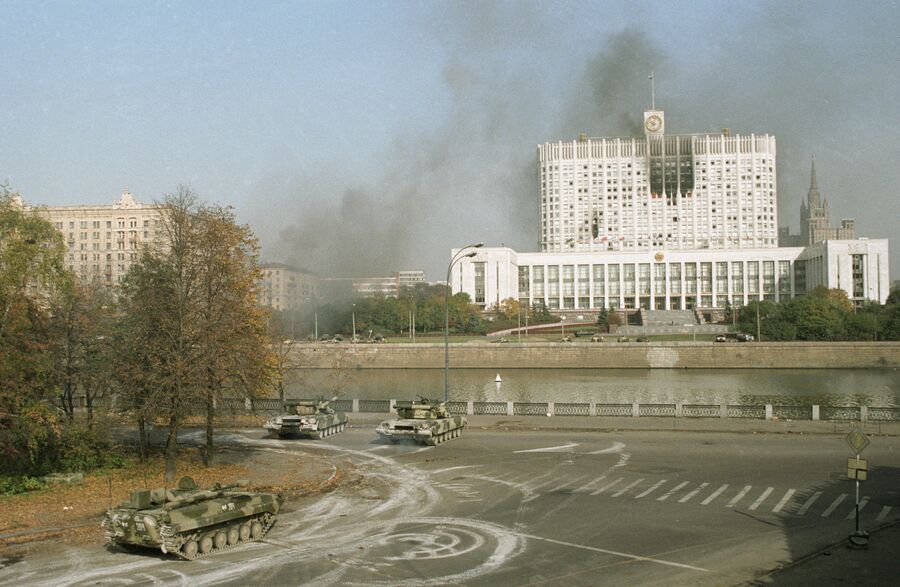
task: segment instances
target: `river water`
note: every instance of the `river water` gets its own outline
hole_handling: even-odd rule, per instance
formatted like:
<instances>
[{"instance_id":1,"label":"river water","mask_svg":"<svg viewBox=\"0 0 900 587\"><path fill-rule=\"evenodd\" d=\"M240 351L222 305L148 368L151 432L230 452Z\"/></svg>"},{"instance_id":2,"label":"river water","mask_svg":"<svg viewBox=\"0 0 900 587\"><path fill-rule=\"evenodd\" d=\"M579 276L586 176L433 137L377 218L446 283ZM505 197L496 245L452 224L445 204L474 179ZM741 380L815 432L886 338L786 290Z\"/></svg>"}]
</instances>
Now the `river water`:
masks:
<instances>
[{"instance_id":1,"label":"river water","mask_svg":"<svg viewBox=\"0 0 900 587\"><path fill-rule=\"evenodd\" d=\"M900 407L900 371L893 369L876 370L814 369L514 369L498 372L486 369L450 369L450 397L457 401L506 401L529 402L661 403L757 405L769 403L776 405L798 405ZM421 394L431 397L443 397L443 371L434 369L376 369L339 371L311 369L301 371L286 389L288 396L307 398L340 393L345 398L372 399L411 399ZM500 383L494 382L497 375L502 379Z\"/></svg>"}]
</instances>

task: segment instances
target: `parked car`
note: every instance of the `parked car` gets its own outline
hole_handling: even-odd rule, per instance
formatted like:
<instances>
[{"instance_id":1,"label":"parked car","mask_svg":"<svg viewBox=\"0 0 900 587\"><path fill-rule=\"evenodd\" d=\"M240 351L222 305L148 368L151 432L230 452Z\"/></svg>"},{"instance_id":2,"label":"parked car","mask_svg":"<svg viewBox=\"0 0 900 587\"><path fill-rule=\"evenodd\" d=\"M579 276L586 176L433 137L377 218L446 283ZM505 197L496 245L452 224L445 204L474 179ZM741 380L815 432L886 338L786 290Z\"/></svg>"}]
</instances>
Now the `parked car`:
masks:
<instances>
[{"instance_id":1,"label":"parked car","mask_svg":"<svg viewBox=\"0 0 900 587\"><path fill-rule=\"evenodd\" d=\"M628 336L619 336L617 340L619 341L617 342L629 342L629 340L630 340Z\"/></svg>"},{"instance_id":2,"label":"parked car","mask_svg":"<svg viewBox=\"0 0 900 587\"><path fill-rule=\"evenodd\" d=\"M715 342L719 343L720 342L726 342L727 340L728 339L724 336L726 335L717 335L715 339Z\"/></svg>"},{"instance_id":3,"label":"parked car","mask_svg":"<svg viewBox=\"0 0 900 587\"><path fill-rule=\"evenodd\" d=\"M640 336L636 338L636 342L649 342L649 338L646 336Z\"/></svg>"},{"instance_id":4,"label":"parked car","mask_svg":"<svg viewBox=\"0 0 900 587\"><path fill-rule=\"evenodd\" d=\"M736 339L739 342L749 342L754 340L754 337L752 335L744 333L741 333L737 334Z\"/></svg>"}]
</instances>

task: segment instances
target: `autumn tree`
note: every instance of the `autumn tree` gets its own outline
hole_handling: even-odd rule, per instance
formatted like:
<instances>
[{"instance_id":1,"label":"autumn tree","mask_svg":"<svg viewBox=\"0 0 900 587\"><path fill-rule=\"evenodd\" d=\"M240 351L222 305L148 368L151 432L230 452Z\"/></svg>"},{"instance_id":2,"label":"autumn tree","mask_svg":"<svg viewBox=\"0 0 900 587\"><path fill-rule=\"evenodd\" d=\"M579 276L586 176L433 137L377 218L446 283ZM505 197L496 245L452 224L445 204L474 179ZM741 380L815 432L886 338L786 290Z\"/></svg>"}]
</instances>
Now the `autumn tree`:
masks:
<instances>
[{"instance_id":1,"label":"autumn tree","mask_svg":"<svg viewBox=\"0 0 900 587\"><path fill-rule=\"evenodd\" d=\"M45 446L54 438L58 425L54 411L50 404L52 397L50 384L52 365L48 352L49 338L47 330L47 297L65 284L63 236L34 210L25 209L18 196L3 184L0 188L0 383L0 469L13 472L26 472L38 468L46 453Z\"/></svg>"},{"instance_id":2,"label":"autumn tree","mask_svg":"<svg viewBox=\"0 0 900 587\"><path fill-rule=\"evenodd\" d=\"M111 384L111 372L108 359L112 351L109 347L111 332L113 301L107 289L98 283L85 284L73 279L53 297L49 327L51 342L50 348L54 366L54 377L59 403L70 422L75 419L75 397L79 396L85 399L88 426L92 426L95 400L106 392Z\"/></svg>"},{"instance_id":3,"label":"autumn tree","mask_svg":"<svg viewBox=\"0 0 900 587\"><path fill-rule=\"evenodd\" d=\"M140 258L126 276L123 289L124 325L127 330L122 336L128 362L122 366L123 375L135 383L132 408L141 426L150 417L163 419L167 428L166 451L167 476L174 477L178 431L187 415L202 406L206 421L206 447L204 452L207 463L212 459L216 401L230 390L240 390L243 395L252 395L265 386L271 376L272 362L267 329L267 315L257 304L258 270L256 241L248 227L237 225L231 209L202 205L190 190L182 187L177 193L166 197L160 219L161 239L143 250Z\"/></svg>"},{"instance_id":4,"label":"autumn tree","mask_svg":"<svg viewBox=\"0 0 900 587\"><path fill-rule=\"evenodd\" d=\"M229 391L240 391L247 396L255 396L268 385L274 375L275 361L269 342L267 325L268 315L257 302L261 275L258 264L258 244L249 227L238 225L231 209L209 206L198 210L198 255L200 286L197 292L199 320L203 334L200 340L203 371L201 384L206 415L206 445L204 453L205 463L210 464L213 458L215 403Z\"/></svg>"},{"instance_id":5,"label":"autumn tree","mask_svg":"<svg viewBox=\"0 0 900 587\"><path fill-rule=\"evenodd\" d=\"M202 378L204 371L204 336L200 297L203 280L200 247L203 235L196 197L186 188L179 188L177 194L166 196L161 214L161 239L143 248L137 263L131 267L123 282L122 295L123 310L128 317L127 326L132 329L122 340L129 345L125 350L130 362L125 377L134 379L141 384L135 389L142 394L133 398L140 420L153 416L163 420L167 428L165 451L167 480L174 479L177 453L177 434L185 416L204 399Z\"/></svg>"}]
</instances>

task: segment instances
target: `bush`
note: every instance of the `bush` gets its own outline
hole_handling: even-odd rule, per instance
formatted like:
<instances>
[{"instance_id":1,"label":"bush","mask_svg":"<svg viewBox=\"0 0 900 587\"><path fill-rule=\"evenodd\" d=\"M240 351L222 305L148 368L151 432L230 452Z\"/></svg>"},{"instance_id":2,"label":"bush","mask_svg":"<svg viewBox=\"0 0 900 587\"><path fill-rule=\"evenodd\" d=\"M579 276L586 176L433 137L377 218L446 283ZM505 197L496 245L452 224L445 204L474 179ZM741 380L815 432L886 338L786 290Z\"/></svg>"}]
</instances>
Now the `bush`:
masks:
<instances>
[{"instance_id":1,"label":"bush","mask_svg":"<svg viewBox=\"0 0 900 587\"><path fill-rule=\"evenodd\" d=\"M28 476L10 476L2 475L0 478L0 495L7 496L14 495L39 490L45 487L45 483L39 478Z\"/></svg>"},{"instance_id":2,"label":"bush","mask_svg":"<svg viewBox=\"0 0 900 587\"><path fill-rule=\"evenodd\" d=\"M115 451L107 439L101 437L93 430L80 426L71 426L63 429L59 441L59 448L57 466L58 470L73 472L87 472L98 469L109 468L120 468L125 465L122 455Z\"/></svg>"}]
</instances>

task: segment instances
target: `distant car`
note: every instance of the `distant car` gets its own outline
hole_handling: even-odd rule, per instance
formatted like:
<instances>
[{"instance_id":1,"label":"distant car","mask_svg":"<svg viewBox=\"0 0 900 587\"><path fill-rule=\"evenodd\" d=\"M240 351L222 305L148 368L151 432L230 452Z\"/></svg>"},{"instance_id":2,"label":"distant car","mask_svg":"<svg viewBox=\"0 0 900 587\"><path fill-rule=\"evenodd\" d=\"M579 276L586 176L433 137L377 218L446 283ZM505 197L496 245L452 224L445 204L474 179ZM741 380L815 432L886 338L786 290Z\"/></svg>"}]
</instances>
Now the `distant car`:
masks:
<instances>
[{"instance_id":1,"label":"distant car","mask_svg":"<svg viewBox=\"0 0 900 587\"><path fill-rule=\"evenodd\" d=\"M630 340L628 336L619 336L617 340L619 342L629 342L629 340Z\"/></svg>"},{"instance_id":2,"label":"distant car","mask_svg":"<svg viewBox=\"0 0 900 587\"><path fill-rule=\"evenodd\" d=\"M727 340L727 338L723 335L717 335L715 339L715 342L726 342Z\"/></svg>"},{"instance_id":3,"label":"distant car","mask_svg":"<svg viewBox=\"0 0 900 587\"><path fill-rule=\"evenodd\" d=\"M752 335L744 333L741 333L737 334L736 339L739 342L749 342L754 340L754 337Z\"/></svg>"},{"instance_id":4,"label":"distant car","mask_svg":"<svg viewBox=\"0 0 900 587\"><path fill-rule=\"evenodd\" d=\"M636 338L636 342L649 342L649 338L646 336L640 336Z\"/></svg>"},{"instance_id":5,"label":"distant car","mask_svg":"<svg viewBox=\"0 0 900 587\"><path fill-rule=\"evenodd\" d=\"M591 342L604 342L604 337L602 336L594 336L591 338Z\"/></svg>"}]
</instances>

